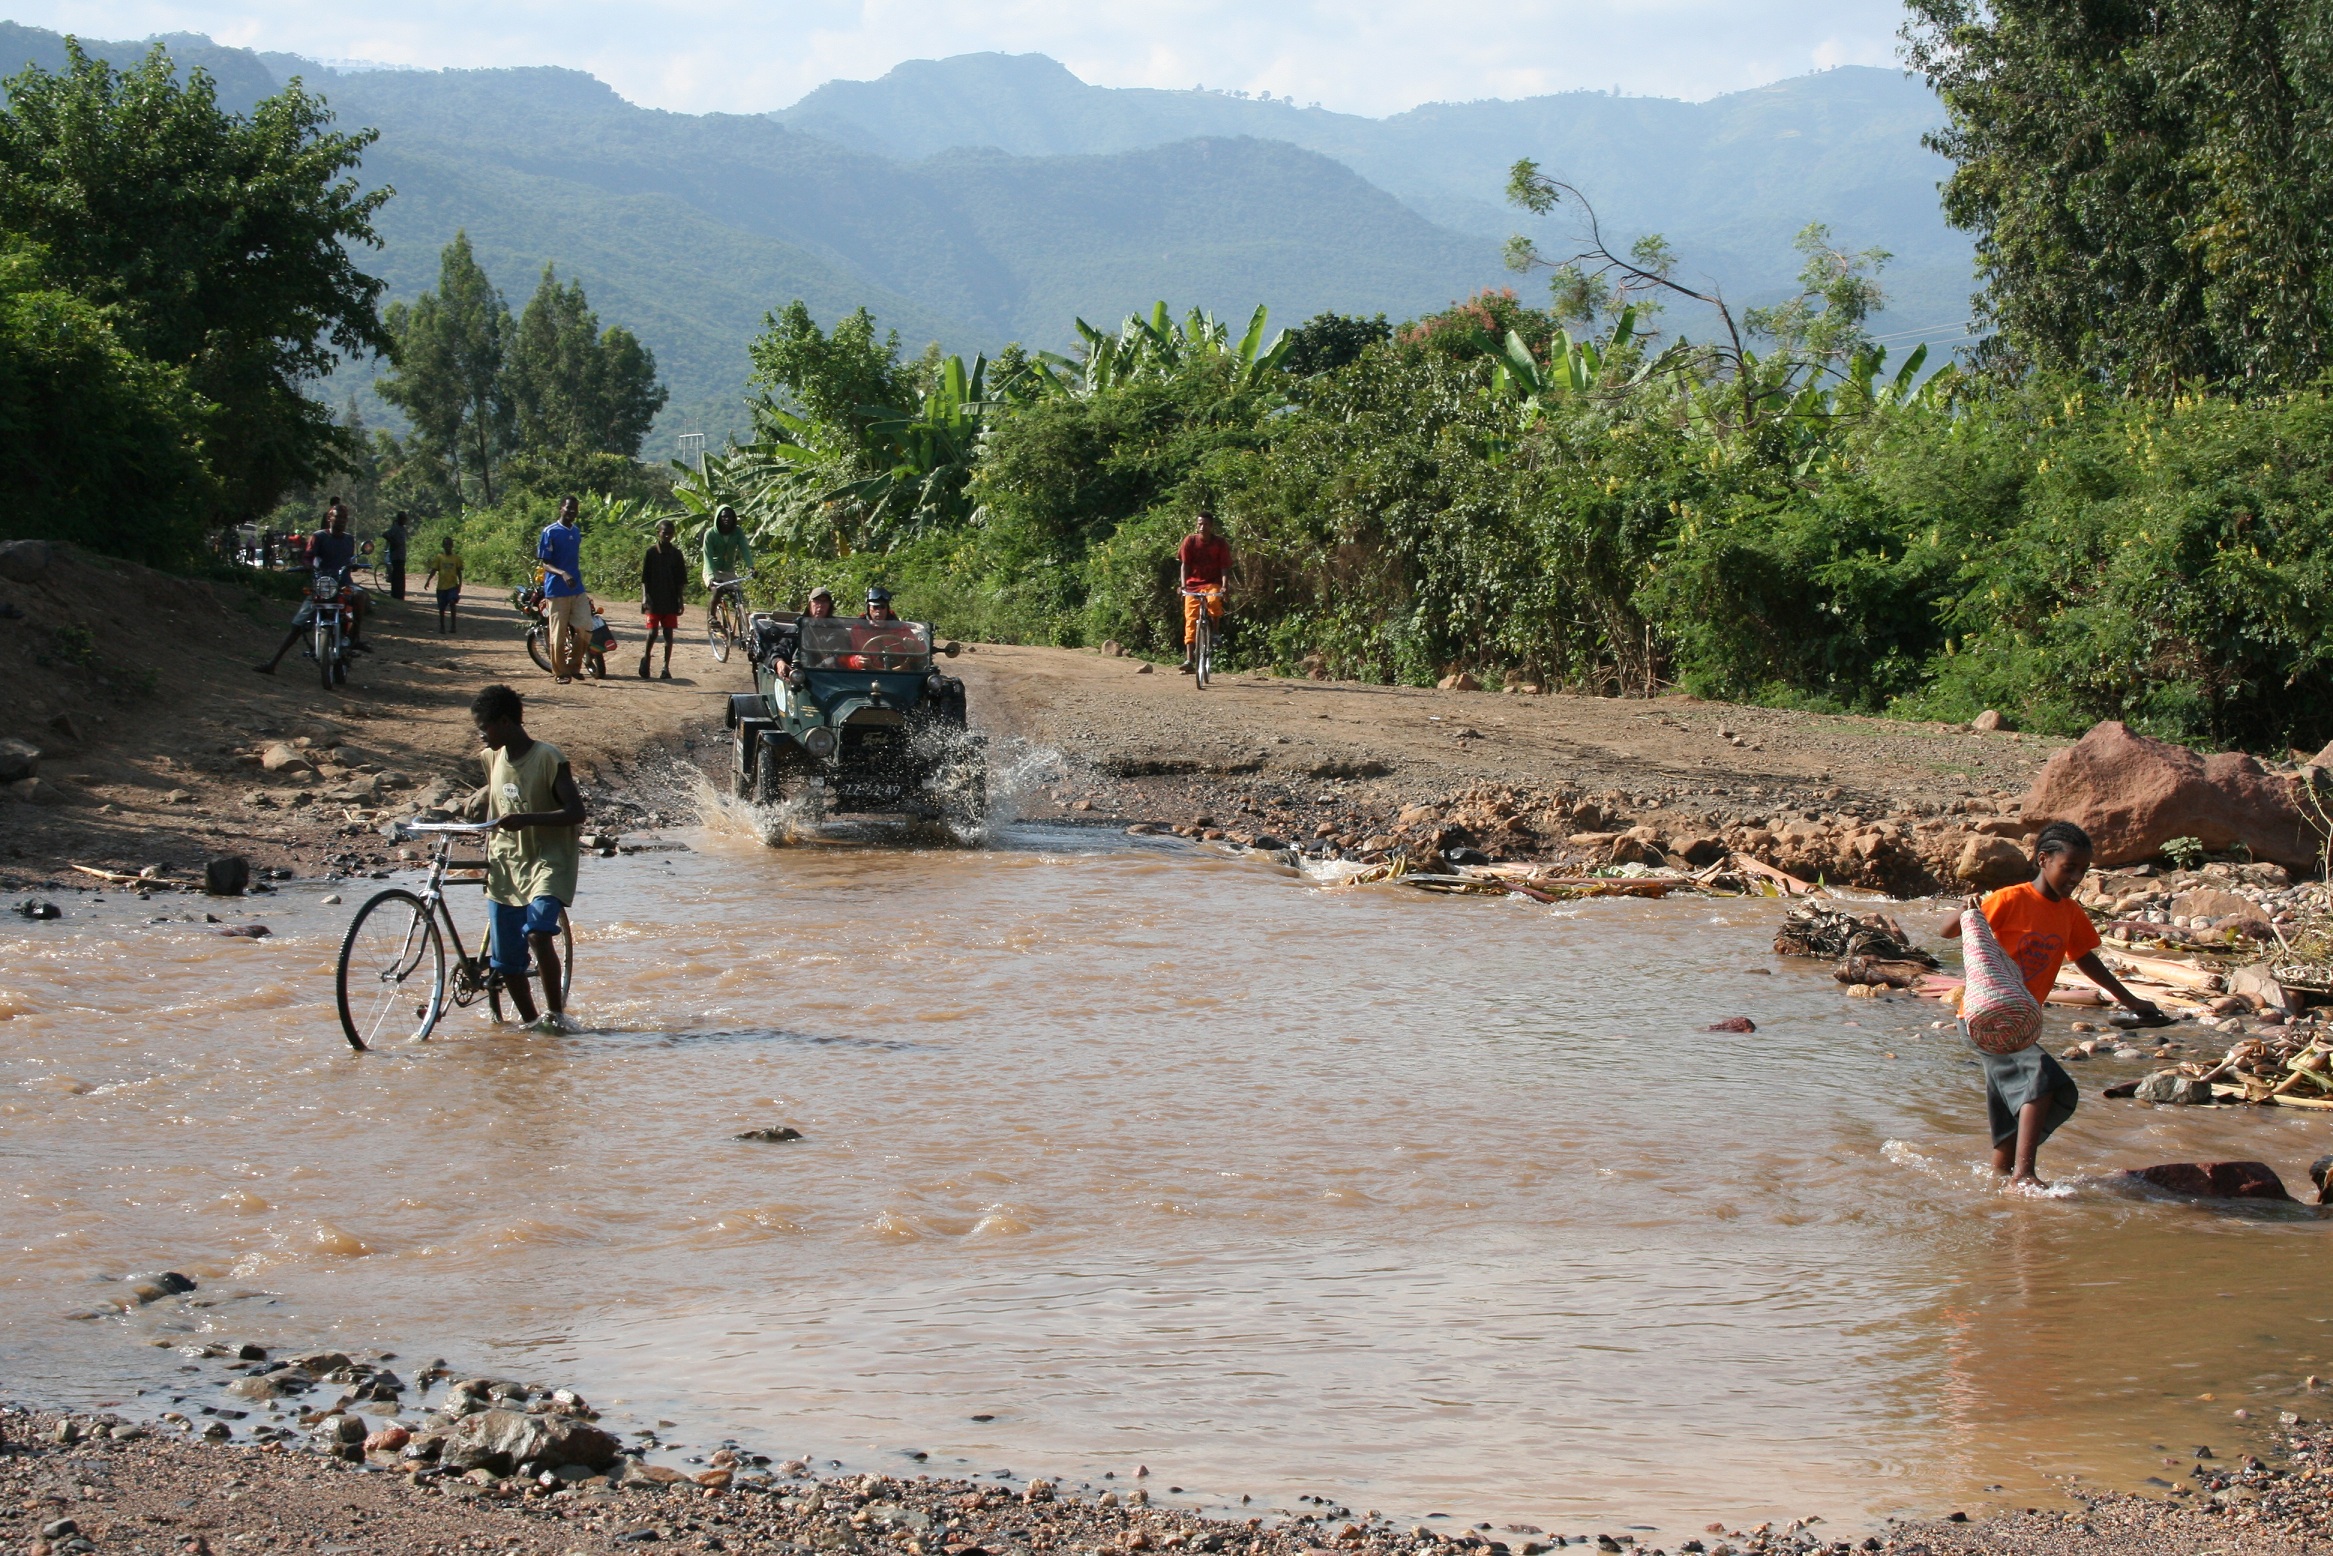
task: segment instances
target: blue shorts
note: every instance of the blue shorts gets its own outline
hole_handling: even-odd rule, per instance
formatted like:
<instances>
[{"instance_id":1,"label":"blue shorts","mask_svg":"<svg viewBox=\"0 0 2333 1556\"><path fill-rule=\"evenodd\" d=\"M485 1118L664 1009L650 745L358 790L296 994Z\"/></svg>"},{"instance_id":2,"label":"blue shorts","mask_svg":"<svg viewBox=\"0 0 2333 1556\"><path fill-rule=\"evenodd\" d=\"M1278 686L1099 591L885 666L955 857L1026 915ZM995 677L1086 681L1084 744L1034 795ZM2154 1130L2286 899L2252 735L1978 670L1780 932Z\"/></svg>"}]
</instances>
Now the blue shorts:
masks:
<instances>
[{"instance_id":1,"label":"blue shorts","mask_svg":"<svg viewBox=\"0 0 2333 1556\"><path fill-rule=\"evenodd\" d=\"M492 966L507 975L523 974L529 970L530 959L527 935L556 935L559 931L563 905L556 897L537 896L524 906L489 901Z\"/></svg>"}]
</instances>

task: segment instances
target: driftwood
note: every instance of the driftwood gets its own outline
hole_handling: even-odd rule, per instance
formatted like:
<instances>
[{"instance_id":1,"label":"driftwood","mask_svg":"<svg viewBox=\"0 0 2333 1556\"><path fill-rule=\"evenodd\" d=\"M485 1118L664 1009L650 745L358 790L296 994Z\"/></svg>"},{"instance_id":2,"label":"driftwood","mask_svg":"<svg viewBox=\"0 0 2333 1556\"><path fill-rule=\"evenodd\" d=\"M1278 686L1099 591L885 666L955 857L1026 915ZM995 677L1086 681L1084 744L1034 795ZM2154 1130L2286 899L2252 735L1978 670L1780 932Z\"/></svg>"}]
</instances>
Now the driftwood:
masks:
<instances>
[{"instance_id":1,"label":"driftwood","mask_svg":"<svg viewBox=\"0 0 2333 1556\"><path fill-rule=\"evenodd\" d=\"M1891 959L1851 955L1839 963L1833 975L1842 984L1908 989L1915 987L1932 969L1929 963L1911 959Z\"/></svg>"}]
</instances>

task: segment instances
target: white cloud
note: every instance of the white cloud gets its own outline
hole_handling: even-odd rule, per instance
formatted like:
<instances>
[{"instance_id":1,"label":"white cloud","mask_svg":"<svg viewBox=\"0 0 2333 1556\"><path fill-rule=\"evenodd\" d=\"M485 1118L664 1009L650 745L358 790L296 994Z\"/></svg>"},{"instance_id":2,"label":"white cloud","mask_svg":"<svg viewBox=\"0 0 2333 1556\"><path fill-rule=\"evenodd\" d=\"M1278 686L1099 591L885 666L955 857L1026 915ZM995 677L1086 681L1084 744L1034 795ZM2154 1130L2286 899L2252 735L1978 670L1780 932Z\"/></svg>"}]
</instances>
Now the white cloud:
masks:
<instances>
[{"instance_id":1,"label":"white cloud","mask_svg":"<svg viewBox=\"0 0 2333 1556\"><path fill-rule=\"evenodd\" d=\"M983 50L1049 53L1088 81L1113 86L1236 88L1377 115L1431 102L1591 88L1697 99L1840 63L1888 64L1901 7L1892 0L1393 0L869 0L488 0L342 0L324 7L307 0L18 0L13 20L110 39L189 30L244 46L332 58L439 67L557 64L591 71L636 103L682 111L754 112L785 105L827 79L876 77L903 60Z\"/></svg>"}]
</instances>

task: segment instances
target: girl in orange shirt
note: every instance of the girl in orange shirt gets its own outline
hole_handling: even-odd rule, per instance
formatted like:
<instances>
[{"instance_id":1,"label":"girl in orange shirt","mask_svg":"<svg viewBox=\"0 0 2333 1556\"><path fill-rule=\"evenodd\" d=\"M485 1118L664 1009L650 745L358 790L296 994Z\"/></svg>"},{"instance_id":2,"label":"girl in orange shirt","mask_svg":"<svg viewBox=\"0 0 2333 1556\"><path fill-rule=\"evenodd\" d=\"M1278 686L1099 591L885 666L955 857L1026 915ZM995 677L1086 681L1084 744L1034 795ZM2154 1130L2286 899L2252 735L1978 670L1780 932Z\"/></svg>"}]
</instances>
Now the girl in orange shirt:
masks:
<instances>
[{"instance_id":1,"label":"girl in orange shirt","mask_svg":"<svg viewBox=\"0 0 2333 1556\"><path fill-rule=\"evenodd\" d=\"M2123 986L2096 955L2100 940L2086 912L2072 899L2092 863L2092 842L2082 828L2062 820L2043 827L2034 844L2035 879L1966 901L1966 907L1979 909L2037 1001L2045 1001L2062 965L2069 960L2123 1006L2149 1021L2161 1020L2161 1011ZM2037 1150L2077 1109L2080 1093L2070 1076L2039 1040L2010 1056L1983 1053L1995 1172L2011 1174L2013 1183L2045 1187L2034 1173ZM1957 913L1940 930L1948 938L1962 933Z\"/></svg>"}]
</instances>

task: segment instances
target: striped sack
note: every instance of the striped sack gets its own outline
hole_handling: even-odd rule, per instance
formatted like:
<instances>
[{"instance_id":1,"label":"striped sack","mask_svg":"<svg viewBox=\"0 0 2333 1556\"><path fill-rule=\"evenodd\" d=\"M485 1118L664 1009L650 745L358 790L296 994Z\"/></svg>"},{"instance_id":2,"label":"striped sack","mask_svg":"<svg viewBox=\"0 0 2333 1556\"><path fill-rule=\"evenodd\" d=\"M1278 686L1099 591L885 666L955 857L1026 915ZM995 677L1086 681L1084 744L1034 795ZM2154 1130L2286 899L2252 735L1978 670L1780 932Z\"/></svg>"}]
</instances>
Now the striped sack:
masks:
<instances>
[{"instance_id":1,"label":"striped sack","mask_svg":"<svg viewBox=\"0 0 2333 1556\"><path fill-rule=\"evenodd\" d=\"M2017 1053L2032 1045L2041 1036L2043 1009L2023 981L2019 968L2003 950L1982 913L1972 909L1962 915L1965 983L1960 1008L1969 1038L1980 1051L1998 1056Z\"/></svg>"}]
</instances>

